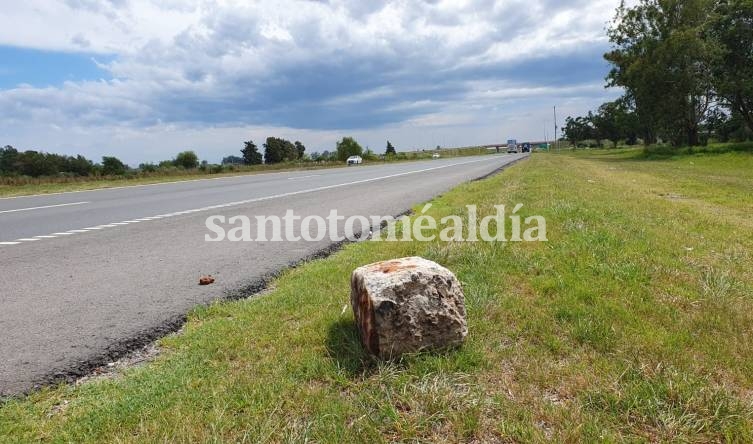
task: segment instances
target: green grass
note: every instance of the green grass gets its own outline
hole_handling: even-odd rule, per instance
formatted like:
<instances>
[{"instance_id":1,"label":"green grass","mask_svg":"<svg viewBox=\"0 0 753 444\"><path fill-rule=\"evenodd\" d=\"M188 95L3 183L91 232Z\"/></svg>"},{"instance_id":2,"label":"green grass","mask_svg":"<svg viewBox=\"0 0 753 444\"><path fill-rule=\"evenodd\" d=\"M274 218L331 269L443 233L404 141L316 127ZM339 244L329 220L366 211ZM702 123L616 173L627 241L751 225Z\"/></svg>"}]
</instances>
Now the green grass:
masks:
<instances>
[{"instance_id":1,"label":"green grass","mask_svg":"<svg viewBox=\"0 0 753 444\"><path fill-rule=\"evenodd\" d=\"M647 159L658 159L677 158L690 155L699 154L703 155L710 154L719 154L735 152L753 152L753 142L746 142L744 143L721 143L711 144L707 146L695 147L687 147L679 148L668 146L655 146L645 147L643 151L643 157Z\"/></svg>"},{"instance_id":2,"label":"green grass","mask_svg":"<svg viewBox=\"0 0 753 444\"><path fill-rule=\"evenodd\" d=\"M0 176L0 198L77 191L83 191L107 188L165 183L169 182L207 179L274 172L323 169L345 167L344 162L332 161L319 163L297 161L299 162L287 162L269 165L231 166L219 173L199 169L187 170L175 168L151 173L135 173L119 176L76 177L69 176L41 177L36 178L25 176ZM398 157L382 160L365 161L365 164L382 164L431 159L434 151L414 151L412 152L401 152ZM491 154L491 152L483 148L465 148L461 149L440 149L441 156L445 158L454 157L462 157Z\"/></svg>"},{"instance_id":3,"label":"green grass","mask_svg":"<svg viewBox=\"0 0 753 444\"><path fill-rule=\"evenodd\" d=\"M750 153L694 154L647 161L640 150L539 154L489 179L464 185L433 201L432 215L460 214L465 204L478 204L480 216L491 212L494 204L526 204L520 214L547 217L548 243L358 243L330 257L286 272L274 282L274 290L251 300L219 303L193 310L183 333L161 340L164 353L149 365L129 370L117 378L46 389L0 406L0 441L103 442L221 442L544 441L753 441L753 227L749 212L753 197L753 157ZM355 267L375 260L419 254L453 269L464 285L470 331L467 343L458 351L412 355L393 363L375 362L359 346L349 307L349 274Z\"/></svg>"}]
</instances>

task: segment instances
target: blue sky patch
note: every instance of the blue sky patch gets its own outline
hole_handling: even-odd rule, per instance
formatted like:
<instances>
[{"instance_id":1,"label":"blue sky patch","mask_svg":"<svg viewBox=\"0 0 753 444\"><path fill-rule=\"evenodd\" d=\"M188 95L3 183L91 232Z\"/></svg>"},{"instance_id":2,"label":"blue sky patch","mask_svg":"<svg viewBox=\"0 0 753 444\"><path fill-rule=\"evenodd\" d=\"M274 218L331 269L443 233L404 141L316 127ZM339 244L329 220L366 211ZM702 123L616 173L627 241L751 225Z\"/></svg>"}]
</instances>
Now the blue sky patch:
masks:
<instances>
[{"instance_id":1,"label":"blue sky patch","mask_svg":"<svg viewBox=\"0 0 753 444\"><path fill-rule=\"evenodd\" d=\"M58 86L67 81L80 81L104 79L111 79L110 73L96 66L95 60L100 63L107 63L115 58L112 56L94 55L75 53L44 51L33 49L0 46L0 89L8 89L13 88L20 84L27 84L37 87Z\"/></svg>"}]
</instances>

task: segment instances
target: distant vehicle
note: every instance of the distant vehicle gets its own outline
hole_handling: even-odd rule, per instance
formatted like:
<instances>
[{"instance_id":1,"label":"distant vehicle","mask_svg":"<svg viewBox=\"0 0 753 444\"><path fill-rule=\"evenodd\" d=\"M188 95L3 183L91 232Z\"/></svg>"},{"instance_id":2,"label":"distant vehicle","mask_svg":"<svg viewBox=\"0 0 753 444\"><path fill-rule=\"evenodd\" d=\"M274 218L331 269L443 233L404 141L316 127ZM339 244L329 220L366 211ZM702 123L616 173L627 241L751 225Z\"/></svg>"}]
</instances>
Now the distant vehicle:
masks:
<instances>
[{"instance_id":1,"label":"distant vehicle","mask_svg":"<svg viewBox=\"0 0 753 444\"><path fill-rule=\"evenodd\" d=\"M526 152L530 153L531 151L531 147L530 143L523 143L521 152L526 153Z\"/></svg>"},{"instance_id":2,"label":"distant vehicle","mask_svg":"<svg viewBox=\"0 0 753 444\"><path fill-rule=\"evenodd\" d=\"M361 156L350 156L347 160L347 165L355 165L362 164L363 160Z\"/></svg>"},{"instance_id":3,"label":"distant vehicle","mask_svg":"<svg viewBox=\"0 0 753 444\"><path fill-rule=\"evenodd\" d=\"M439 153L434 153L432 156L432 158L436 159L441 157Z\"/></svg>"},{"instance_id":4,"label":"distant vehicle","mask_svg":"<svg viewBox=\"0 0 753 444\"><path fill-rule=\"evenodd\" d=\"M510 153L517 153L518 151L518 147L517 140L515 139L509 139L507 142L507 152Z\"/></svg>"}]
</instances>

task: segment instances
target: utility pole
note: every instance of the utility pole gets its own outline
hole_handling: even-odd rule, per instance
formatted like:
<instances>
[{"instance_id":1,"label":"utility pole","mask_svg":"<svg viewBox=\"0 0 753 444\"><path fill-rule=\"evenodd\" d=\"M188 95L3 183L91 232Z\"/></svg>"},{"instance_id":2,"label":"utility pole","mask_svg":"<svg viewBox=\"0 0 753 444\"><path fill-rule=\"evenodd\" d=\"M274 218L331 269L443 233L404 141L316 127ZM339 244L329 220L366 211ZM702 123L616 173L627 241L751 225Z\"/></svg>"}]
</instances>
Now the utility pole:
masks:
<instances>
[{"instance_id":1,"label":"utility pole","mask_svg":"<svg viewBox=\"0 0 753 444\"><path fill-rule=\"evenodd\" d=\"M556 106L554 106L554 142L557 149L558 150L559 150L559 146L557 134L558 127L557 122Z\"/></svg>"}]
</instances>

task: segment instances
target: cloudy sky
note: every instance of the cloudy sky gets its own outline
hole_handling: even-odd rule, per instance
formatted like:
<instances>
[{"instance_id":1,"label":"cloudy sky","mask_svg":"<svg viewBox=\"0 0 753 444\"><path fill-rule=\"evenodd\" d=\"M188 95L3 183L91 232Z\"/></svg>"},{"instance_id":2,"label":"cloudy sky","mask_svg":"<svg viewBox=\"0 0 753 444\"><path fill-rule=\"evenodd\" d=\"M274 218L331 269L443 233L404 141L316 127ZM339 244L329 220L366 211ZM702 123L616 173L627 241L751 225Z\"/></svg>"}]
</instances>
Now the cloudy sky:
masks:
<instances>
[{"instance_id":1,"label":"cloudy sky","mask_svg":"<svg viewBox=\"0 0 753 444\"><path fill-rule=\"evenodd\" d=\"M552 106L557 105L561 121L568 114L581 114L620 93L604 89L604 77L608 69L601 56L608 47L604 31L620 0L434 0L385 2L373 0L244 1L224 0L0 0L4 7L0 19L0 145L84 155L98 161L102 155L116 155L130 164L172 158L176 152L190 148L212 163L225 155L238 154L244 140L252 139L260 145L268 135L303 141L309 151L333 150L336 139L348 134L381 153L388 139L400 150L493 143L511 138L540 140L553 132Z\"/></svg>"}]
</instances>

